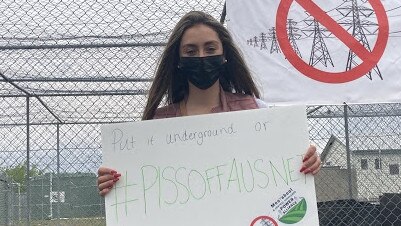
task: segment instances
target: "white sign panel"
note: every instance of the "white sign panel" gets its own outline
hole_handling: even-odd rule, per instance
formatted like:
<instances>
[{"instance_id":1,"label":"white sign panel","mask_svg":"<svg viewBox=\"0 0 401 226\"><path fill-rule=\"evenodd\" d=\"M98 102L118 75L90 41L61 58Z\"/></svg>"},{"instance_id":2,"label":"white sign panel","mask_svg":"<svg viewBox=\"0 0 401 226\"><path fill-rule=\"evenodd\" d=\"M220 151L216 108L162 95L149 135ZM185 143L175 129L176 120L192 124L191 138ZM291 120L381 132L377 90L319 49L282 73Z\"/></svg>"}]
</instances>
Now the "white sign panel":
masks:
<instances>
[{"instance_id":1,"label":"white sign panel","mask_svg":"<svg viewBox=\"0 0 401 226\"><path fill-rule=\"evenodd\" d=\"M54 191L50 192L50 202L53 203L59 203L57 202L64 203L65 201L65 192L63 191Z\"/></svg>"},{"instance_id":2,"label":"white sign panel","mask_svg":"<svg viewBox=\"0 0 401 226\"><path fill-rule=\"evenodd\" d=\"M330 104L386 102L399 102L401 97L401 43L401 1L395 0L348 0L313 0L261 0L239 1L229 0L227 4L227 25L236 42L243 51L251 69L257 79L263 87L264 99L269 103L274 103L278 105L299 103L306 104Z\"/></svg>"},{"instance_id":3,"label":"white sign panel","mask_svg":"<svg viewBox=\"0 0 401 226\"><path fill-rule=\"evenodd\" d=\"M264 109L146 121L106 125L102 127L103 165L116 170L123 175L105 199L107 225L143 225L150 226L169 225L190 226L219 225L241 226L248 225L318 225L317 209L313 176L299 173L302 163L302 157L309 145L305 107L294 106L271 109Z\"/></svg>"}]
</instances>

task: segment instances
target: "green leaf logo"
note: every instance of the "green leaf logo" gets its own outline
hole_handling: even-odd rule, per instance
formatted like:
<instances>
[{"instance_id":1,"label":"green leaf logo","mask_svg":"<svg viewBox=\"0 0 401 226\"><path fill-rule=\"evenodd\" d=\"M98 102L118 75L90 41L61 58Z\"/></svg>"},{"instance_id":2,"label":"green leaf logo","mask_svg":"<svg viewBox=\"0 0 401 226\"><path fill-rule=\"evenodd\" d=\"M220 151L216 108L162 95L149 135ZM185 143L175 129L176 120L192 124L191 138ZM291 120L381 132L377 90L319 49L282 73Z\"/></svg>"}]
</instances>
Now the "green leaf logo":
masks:
<instances>
[{"instance_id":1,"label":"green leaf logo","mask_svg":"<svg viewBox=\"0 0 401 226\"><path fill-rule=\"evenodd\" d=\"M302 200L288 211L288 212L279 219L280 222L287 224L292 224L297 223L302 220L306 213L307 207L306 201L303 197Z\"/></svg>"}]
</instances>

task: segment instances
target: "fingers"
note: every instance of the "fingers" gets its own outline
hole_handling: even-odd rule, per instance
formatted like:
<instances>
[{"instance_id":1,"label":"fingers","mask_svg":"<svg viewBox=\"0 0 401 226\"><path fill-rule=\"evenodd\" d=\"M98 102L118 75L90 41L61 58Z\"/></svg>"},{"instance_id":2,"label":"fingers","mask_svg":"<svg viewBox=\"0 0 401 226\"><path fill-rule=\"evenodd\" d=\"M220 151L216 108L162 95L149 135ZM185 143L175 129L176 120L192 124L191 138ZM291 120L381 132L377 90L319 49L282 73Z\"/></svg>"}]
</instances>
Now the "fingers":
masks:
<instances>
[{"instance_id":1,"label":"fingers","mask_svg":"<svg viewBox=\"0 0 401 226\"><path fill-rule=\"evenodd\" d=\"M107 193L111 191L111 190L115 184L119 179L120 178L114 178L113 180L109 180L105 182L98 185L99 190L99 194L102 196L106 195Z\"/></svg>"},{"instance_id":2,"label":"fingers","mask_svg":"<svg viewBox=\"0 0 401 226\"><path fill-rule=\"evenodd\" d=\"M98 188L100 192L98 193L103 196L109 192L113 187L115 183L116 182L117 182L119 178L117 178L115 179L106 181L98 185Z\"/></svg>"},{"instance_id":3,"label":"fingers","mask_svg":"<svg viewBox=\"0 0 401 226\"><path fill-rule=\"evenodd\" d=\"M110 192L113 187L118 180L121 175L114 170L109 168L104 167L100 167L98 170L98 177L97 181L99 192L100 195L103 196Z\"/></svg>"},{"instance_id":4,"label":"fingers","mask_svg":"<svg viewBox=\"0 0 401 226\"><path fill-rule=\"evenodd\" d=\"M321 168L321 164L319 164L319 165L316 169L312 171L312 174L315 175L319 172ZM319 160L319 162L320 162L320 161Z\"/></svg>"},{"instance_id":5,"label":"fingers","mask_svg":"<svg viewBox=\"0 0 401 226\"><path fill-rule=\"evenodd\" d=\"M321 161L319 156L316 150L316 147L312 145L308 148L308 149L303 159L303 164L301 170L299 171L305 174L312 173L313 175L317 174L320 170L321 166Z\"/></svg>"},{"instance_id":6,"label":"fingers","mask_svg":"<svg viewBox=\"0 0 401 226\"><path fill-rule=\"evenodd\" d=\"M115 174L113 175L106 175L98 178L98 184L99 194L103 196L107 194L113 187L118 180L121 175L119 174Z\"/></svg>"},{"instance_id":7,"label":"fingers","mask_svg":"<svg viewBox=\"0 0 401 226\"><path fill-rule=\"evenodd\" d=\"M316 147L314 145L310 145L303 159L303 162L307 161L307 160L316 154Z\"/></svg>"},{"instance_id":8,"label":"fingers","mask_svg":"<svg viewBox=\"0 0 401 226\"><path fill-rule=\"evenodd\" d=\"M100 167L98 170L98 176L101 176L107 174L113 174L118 173L114 170L106 167Z\"/></svg>"},{"instance_id":9,"label":"fingers","mask_svg":"<svg viewBox=\"0 0 401 226\"><path fill-rule=\"evenodd\" d=\"M102 190L99 192L99 195L104 196L108 193L110 192L111 188L106 188Z\"/></svg>"},{"instance_id":10,"label":"fingers","mask_svg":"<svg viewBox=\"0 0 401 226\"><path fill-rule=\"evenodd\" d=\"M98 186L100 186L100 185L109 181L114 181L114 180L119 178L120 174L106 174L108 175L100 176L99 175L97 182Z\"/></svg>"}]
</instances>

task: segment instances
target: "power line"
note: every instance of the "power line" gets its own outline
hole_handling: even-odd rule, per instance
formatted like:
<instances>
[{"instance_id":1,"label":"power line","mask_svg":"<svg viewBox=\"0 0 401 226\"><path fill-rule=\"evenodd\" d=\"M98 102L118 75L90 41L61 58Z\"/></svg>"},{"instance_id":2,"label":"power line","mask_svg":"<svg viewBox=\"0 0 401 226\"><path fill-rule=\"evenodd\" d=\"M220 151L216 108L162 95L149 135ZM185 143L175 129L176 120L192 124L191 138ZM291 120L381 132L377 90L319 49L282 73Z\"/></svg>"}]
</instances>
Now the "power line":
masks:
<instances>
[{"instance_id":1,"label":"power line","mask_svg":"<svg viewBox=\"0 0 401 226\"><path fill-rule=\"evenodd\" d=\"M387 12L395 10L401 8L401 6L397 6L399 7L396 7L392 9L385 11Z\"/></svg>"},{"instance_id":2,"label":"power line","mask_svg":"<svg viewBox=\"0 0 401 226\"><path fill-rule=\"evenodd\" d=\"M331 9L325 12L327 13L331 12L335 10L345 4L345 2L342 3L334 8ZM300 23L309 18L310 18L311 15L309 13L305 12L308 16L308 17L302 20L297 22L298 23ZM338 15L333 15L336 16Z\"/></svg>"},{"instance_id":3,"label":"power line","mask_svg":"<svg viewBox=\"0 0 401 226\"><path fill-rule=\"evenodd\" d=\"M389 18L397 17L401 17L401 14L396 15L386 16Z\"/></svg>"}]
</instances>

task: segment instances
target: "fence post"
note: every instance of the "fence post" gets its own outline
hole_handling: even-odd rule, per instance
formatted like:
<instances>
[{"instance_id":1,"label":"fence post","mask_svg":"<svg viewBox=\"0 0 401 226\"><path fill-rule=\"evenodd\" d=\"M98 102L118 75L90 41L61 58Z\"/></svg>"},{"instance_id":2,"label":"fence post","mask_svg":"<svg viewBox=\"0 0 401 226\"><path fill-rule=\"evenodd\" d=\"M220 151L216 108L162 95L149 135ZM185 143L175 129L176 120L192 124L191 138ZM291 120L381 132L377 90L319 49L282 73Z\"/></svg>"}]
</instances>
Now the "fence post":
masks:
<instances>
[{"instance_id":1,"label":"fence post","mask_svg":"<svg viewBox=\"0 0 401 226\"><path fill-rule=\"evenodd\" d=\"M12 195L12 183L9 184L7 180L7 178L5 178L4 183L4 188L0 188L3 189L4 189L4 197L1 192L0 195L4 198L4 203L0 203L0 208L3 204L4 206L4 210L1 211L4 211L5 215L4 222L2 217L1 219L0 217L0 223L1 225L2 221L6 224L4 225L10 225L10 221L11 223L12 221L13 204L12 200L13 196ZM9 209L10 203L11 205L11 212ZM2 198L2 197L0 197L0 201ZM1 180L0 182L2 182ZM10 220L11 218L11 221Z\"/></svg>"},{"instance_id":2,"label":"fence post","mask_svg":"<svg viewBox=\"0 0 401 226\"><path fill-rule=\"evenodd\" d=\"M58 122L57 125L57 134L56 132L57 140L57 175L57 193L58 198L57 207L57 219L59 223L60 217L60 153L59 144L60 146L59 137L59 128L60 124Z\"/></svg>"},{"instance_id":3,"label":"fence post","mask_svg":"<svg viewBox=\"0 0 401 226\"><path fill-rule=\"evenodd\" d=\"M26 159L27 157L26 164L27 164L26 169L26 183L27 201L27 208L26 212L27 224L29 226L30 224L30 172L29 174L30 170L30 98L28 95L26 98L26 119L27 143L27 152Z\"/></svg>"},{"instance_id":4,"label":"fence post","mask_svg":"<svg viewBox=\"0 0 401 226\"><path fill-rule=\"evenodd\" d=\"M348 107L346 103L344 103L344 110L345 136L346 147L347 161L348 178L349 190L349 195L351 199L353 199L352 184L352 176L351 161L349 140L349 136L348 111Z\"/></svg>"},{"instance_id":5,"label":"fence post","mask_svg":"<svg viewBox=\"0 0 401 226\"><path fill-rule=\"evenodd\" d=\"M22 209L21 202L21 185L20 183L16 183L18 187L18 221L20 224L21 220L21 207Z\"/></svg>"}]
</instances>

